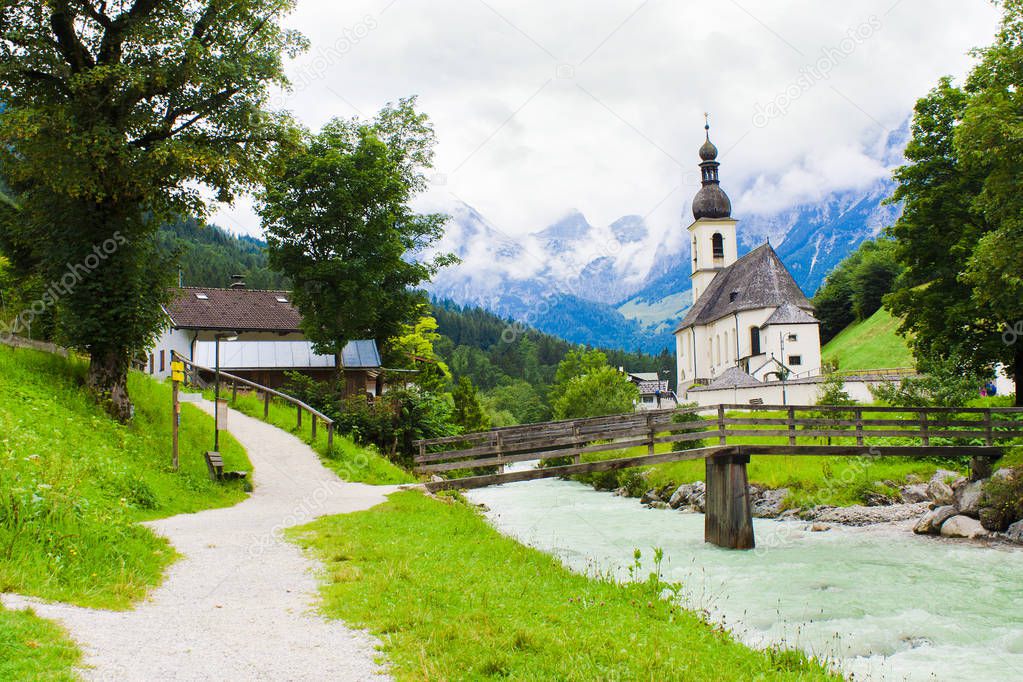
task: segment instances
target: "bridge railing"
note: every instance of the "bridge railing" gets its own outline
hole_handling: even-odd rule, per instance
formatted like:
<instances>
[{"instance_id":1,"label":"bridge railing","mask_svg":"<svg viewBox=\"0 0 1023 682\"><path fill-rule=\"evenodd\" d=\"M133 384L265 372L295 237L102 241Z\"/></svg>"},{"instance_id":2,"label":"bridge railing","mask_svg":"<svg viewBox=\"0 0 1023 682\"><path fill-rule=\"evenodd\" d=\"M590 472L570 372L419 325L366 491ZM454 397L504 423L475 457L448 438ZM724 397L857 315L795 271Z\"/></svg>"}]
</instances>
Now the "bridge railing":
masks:
<instances>
[{"instance_id":1,"label":"bridge railing","mask_svg":"<svg viewBox=\"0 0 1023 682\"><path fill-rule=\"evenodd\" d=\"M444 438L416 441L419 452L414 459L417 472L434 474L497 467L520 461L570 459L574 465L581 465L583 456L646 448L646 458L654 457L661 445L689 442L690 447L705 447L708 456L721 447L740 446L758 454L783 454L797 447L799 454L854 454L872 446L881 446L885 454L912 456L954 455L991 456L990 448L1010 440L1023 438L1023 408L919 408L868 406L769 405L727 404L715 406L693 407L525 425ZM631 459L642 465L645 457L632 453Z\"/></svg>"}]
</instances>

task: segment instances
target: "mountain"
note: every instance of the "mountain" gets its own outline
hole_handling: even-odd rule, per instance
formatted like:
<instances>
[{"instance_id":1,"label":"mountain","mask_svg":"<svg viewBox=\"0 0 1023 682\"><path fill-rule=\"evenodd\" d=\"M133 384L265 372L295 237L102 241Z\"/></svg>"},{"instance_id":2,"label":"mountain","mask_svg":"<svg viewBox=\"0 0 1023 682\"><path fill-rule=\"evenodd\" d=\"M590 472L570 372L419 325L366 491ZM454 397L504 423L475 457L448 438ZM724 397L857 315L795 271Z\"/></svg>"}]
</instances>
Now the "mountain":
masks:
<instances>
[{"instance_id":1,"label":"mountain","mask_svg":"<svg viewBox=\"0 0 1023 682\"><path fill-rule=\"evenodd\" d=\"M475 305L575 342L657 353L674 345L671 333L691 304L689 241L684 234L689 215L682 216L679 226L665 235L654 235L641 215L625 215L605 226L591 224L579 210L570 210L549 225L515 238L498 228L473 208L459 201L446 211L451 217L441 249L459 254L463 263L443 270L429 287L432 295L464 305ZM815 201L798 204L773 213L738 215L739 256L769 239L803 291L812 297L830 271L863 241L873 237L899 215L900 207L885 204L895 184L884 176L863 187L834 191ZM873 156L887 169L901 164L909 132L908 122L879 141Z\"/></svg>"}]
</instances>

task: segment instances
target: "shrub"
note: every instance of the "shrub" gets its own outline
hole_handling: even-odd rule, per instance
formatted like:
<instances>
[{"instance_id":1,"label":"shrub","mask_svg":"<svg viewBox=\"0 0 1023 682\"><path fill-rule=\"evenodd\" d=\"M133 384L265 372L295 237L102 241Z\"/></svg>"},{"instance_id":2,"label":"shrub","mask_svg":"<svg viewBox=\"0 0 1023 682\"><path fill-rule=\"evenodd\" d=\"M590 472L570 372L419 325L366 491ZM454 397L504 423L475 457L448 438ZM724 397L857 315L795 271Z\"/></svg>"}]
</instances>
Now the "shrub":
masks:
<instances>
[{"instance_id":1,"label":"shrub","mask_svg":"<svg viewBox=\"0 0 1023 682\"><path fill-rule=\"evenodd\" d=\"M1012 470L1011 476L1005 477L994 477L988 480L984 486L980 505L982 509L989 510L984 512L981 519L986 529L996 531L1004 531L1014 522L1023 518L1023 467L1019 467Z\"/></svg>"}]
</instances>

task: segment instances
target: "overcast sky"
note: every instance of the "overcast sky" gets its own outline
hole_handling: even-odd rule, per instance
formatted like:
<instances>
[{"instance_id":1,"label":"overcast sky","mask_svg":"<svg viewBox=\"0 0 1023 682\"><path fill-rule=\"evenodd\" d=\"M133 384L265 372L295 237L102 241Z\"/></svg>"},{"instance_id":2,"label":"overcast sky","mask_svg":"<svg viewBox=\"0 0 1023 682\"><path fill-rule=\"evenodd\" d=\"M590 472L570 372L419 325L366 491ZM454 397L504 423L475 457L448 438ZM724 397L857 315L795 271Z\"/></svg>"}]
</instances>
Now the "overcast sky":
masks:
<instances>
[{"instance_id":1,"label":"overcast sky","mask_svg":"<svg viewBox=\"0 0 1023 682\"><path fill-rule=\"evenodd\" d=\"M314 130L332 117L371 116L386 102L414 94L435 124L438 142L434 182L423 206L444 206L457 199L469 203L508 234L522 234L544 227L572 208L580 209L594 225L604 225L625 214L642 214L658 232L678 227L699 182L696 151L703 139L703 112L711 112L711 137L722 152L722 185L732 197L736 214L774 211L836 190L864 186L889 172L878 159L886 136L907 118L914 103L944 74L963 77L972 62L968 50L991 42L999 14L986 0L705 0L568 0L302 0L285 22L310 38L311 50L288 65L293 91L275 96L274 105L289 110ZM247 201L216 211L213 221L233 231L257 235L262 231Z\"/></svg>"}]
</instances>

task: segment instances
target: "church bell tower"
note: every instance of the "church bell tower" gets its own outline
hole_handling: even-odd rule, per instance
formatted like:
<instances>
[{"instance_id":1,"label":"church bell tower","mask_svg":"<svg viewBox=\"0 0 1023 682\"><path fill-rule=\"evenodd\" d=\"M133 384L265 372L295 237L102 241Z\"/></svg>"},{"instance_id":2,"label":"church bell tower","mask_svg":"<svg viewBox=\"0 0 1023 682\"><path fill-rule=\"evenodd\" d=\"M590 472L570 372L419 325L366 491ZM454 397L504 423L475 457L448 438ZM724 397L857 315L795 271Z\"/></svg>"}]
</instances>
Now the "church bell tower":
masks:
<instances>
[{"instance_id":1,"label":"church bell tower","mask_svg":"<svg viewBox=\"0 0 1023 682\"><path fill-rule=\"evenodd\" d=\"M728 267L737 260L736 226L737 221L731 218L731 205L729 199L720 186L718 172L720 164L717 160L718 150L709 139L709 121L705 124L706 140L699 150L701 161L702 187L695 196L692 205L694 221L688 228L691 240L692 277L693 303L704 293L719 270Z\"/></svg>"}]
</instances>

